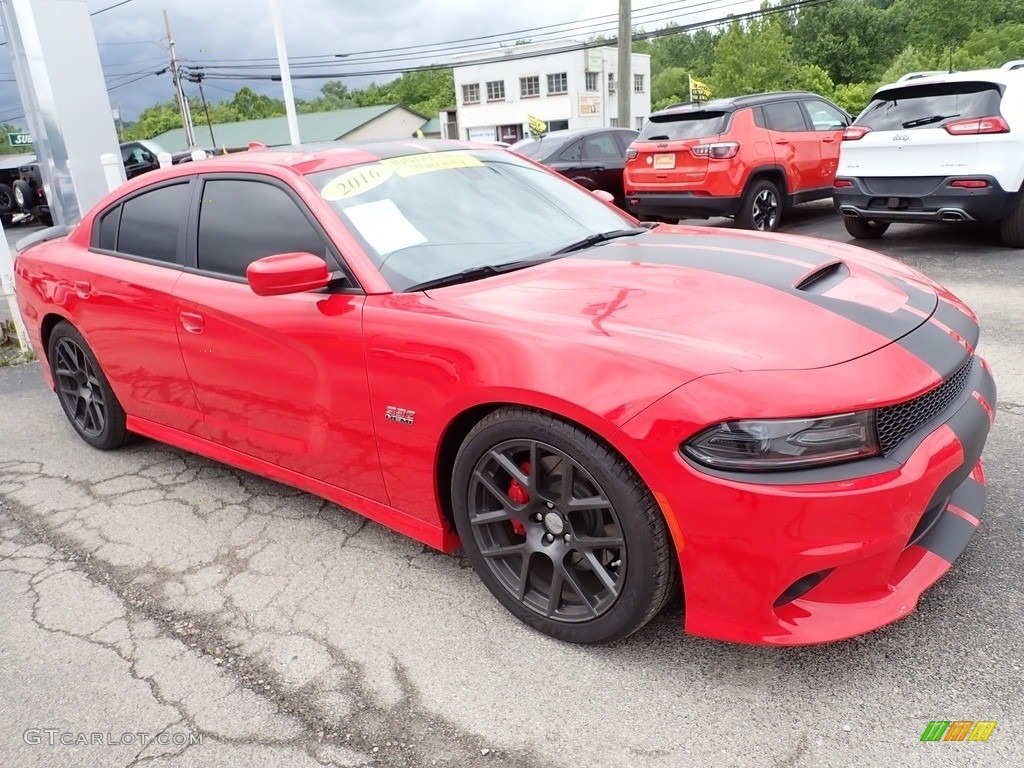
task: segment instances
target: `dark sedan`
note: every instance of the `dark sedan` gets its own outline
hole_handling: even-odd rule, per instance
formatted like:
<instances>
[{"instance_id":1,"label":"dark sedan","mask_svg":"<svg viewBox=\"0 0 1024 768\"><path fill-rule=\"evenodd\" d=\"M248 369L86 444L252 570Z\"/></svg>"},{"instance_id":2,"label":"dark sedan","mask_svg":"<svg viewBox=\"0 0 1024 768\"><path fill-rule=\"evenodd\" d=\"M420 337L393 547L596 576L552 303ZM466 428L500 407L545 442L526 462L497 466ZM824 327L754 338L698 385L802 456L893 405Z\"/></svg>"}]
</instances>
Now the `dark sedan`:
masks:
<instances>
[{"instance_id":1,"label":"dark sedan","mask_svg":"<svg viewBox=\"0 0 1024 768\"><path fill-rule=\"evenodd\" d=\"M635 130L615 128L588 128L552 132L538 139L525 139L513 145L511 150L547 166L588 189L598 189L606 191L614 196L616 205L624 207L623 172L626 150L639 133Z\"/></svg>"}]
</instances>

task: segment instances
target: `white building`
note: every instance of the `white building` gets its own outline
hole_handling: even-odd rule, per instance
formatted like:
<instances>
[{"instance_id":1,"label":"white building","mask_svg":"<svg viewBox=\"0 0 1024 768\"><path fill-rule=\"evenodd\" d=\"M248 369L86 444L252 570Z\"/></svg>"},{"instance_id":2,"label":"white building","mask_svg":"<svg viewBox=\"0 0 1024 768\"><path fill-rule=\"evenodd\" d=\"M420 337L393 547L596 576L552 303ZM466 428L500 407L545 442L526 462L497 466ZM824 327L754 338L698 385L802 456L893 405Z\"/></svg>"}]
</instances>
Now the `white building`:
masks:
<instances>
[{"instance_id":1,"label":"white building","mask_svg":"<svg viewBox=\"0 0 1024 768\"><path fill-rule=\"evenodd\" d=\"M529 120L533 116L546 122L549 131L570 128L617 126L618 99L625 94L631 99L631 127L641 129L650 112L650 56L632 53L630 83L619 83L616 47L582 48L582 41L565 40L512 46L457 56L454 72L457 105L456 114L441 113L444 138L513 142L530 135Z\"/></svg>"}]
</instances>

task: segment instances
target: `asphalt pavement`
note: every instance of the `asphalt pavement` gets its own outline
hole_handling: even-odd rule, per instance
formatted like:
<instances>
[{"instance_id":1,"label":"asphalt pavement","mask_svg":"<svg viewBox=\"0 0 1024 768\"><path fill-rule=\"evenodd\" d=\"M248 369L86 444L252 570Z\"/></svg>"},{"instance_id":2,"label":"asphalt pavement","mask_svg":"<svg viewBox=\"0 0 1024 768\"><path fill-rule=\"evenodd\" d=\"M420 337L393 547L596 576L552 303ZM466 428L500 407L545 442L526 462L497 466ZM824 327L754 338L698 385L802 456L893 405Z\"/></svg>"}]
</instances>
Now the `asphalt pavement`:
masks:
<instances>
[{"instance_id":1,"label":"asphalt pavement","mask_svg":"<svg viewBox=\"0 0 1024 768\"><path fill-rule=\"evenodd\" d=\"M1024 596L1021 575L1024 415L1024 252L1002 248L995 234L981 229L895 225L875 248L922 269L966 300L981 316L981 352L993 365L999 389L997 419L985 453L990 493L982 527L952 572L925 594L917 611L891 627L843 643L799 649L743 647L684 636L679 605L672 606L639 633L610 647L588 648L558 643L523 626L495 602L460 555L441 555L318 498L143 439L111 454L89 449L74 435L35 363L0 370L0 767L127 766L354 766L677 767L1024 766ZM988 742L921 742L922 732L931 720L997 720ZM792 211L782 230L849 242L839 219L823 204Z\"/></svg>"}]
</instances>

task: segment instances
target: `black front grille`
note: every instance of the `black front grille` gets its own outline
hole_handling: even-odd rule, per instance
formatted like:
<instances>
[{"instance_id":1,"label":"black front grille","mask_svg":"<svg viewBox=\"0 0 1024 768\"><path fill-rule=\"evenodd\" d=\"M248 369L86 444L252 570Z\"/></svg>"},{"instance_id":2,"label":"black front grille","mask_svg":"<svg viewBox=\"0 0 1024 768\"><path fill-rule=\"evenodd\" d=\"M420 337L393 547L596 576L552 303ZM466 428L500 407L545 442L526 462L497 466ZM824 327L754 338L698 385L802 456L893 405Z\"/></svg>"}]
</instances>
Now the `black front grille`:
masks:
<instances>
[{"instance_id":1,"label":"black front grille","mask_svg":"<svg viewBox=\"0 0 1024 768\"><path fill-rule=\"evenodd\" d=\"M938 386L926 393L910 401L877 409L876 422L879 443L883 454L887 454L914 431L947 408L962 392L969 378L974 362L973 355L963 366Z\"/></svg>"}]
</instances>

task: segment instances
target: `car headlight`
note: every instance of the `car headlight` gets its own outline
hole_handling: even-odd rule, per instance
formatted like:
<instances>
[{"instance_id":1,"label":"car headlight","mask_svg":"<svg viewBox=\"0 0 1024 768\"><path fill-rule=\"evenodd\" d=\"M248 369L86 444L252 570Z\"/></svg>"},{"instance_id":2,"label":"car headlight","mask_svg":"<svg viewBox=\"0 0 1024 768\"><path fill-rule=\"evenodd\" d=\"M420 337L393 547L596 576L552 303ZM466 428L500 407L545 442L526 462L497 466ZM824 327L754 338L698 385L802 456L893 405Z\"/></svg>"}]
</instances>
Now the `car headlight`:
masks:
<instances>
[{"instance_id":1,"label":"car headlight","mask_svg":"<svg viewBox=\"0 0 1024 768\"><path fill-rule=\"evenodd\" d=\"M703 431L680 446L680 450L687 456L708 467L724 470L755 472L796 469L837 463L881 454L876 433L874 411L861 411L853 413L816 418L769 420L742 420L722 422Z\"/></svg>"}]
</instances>

